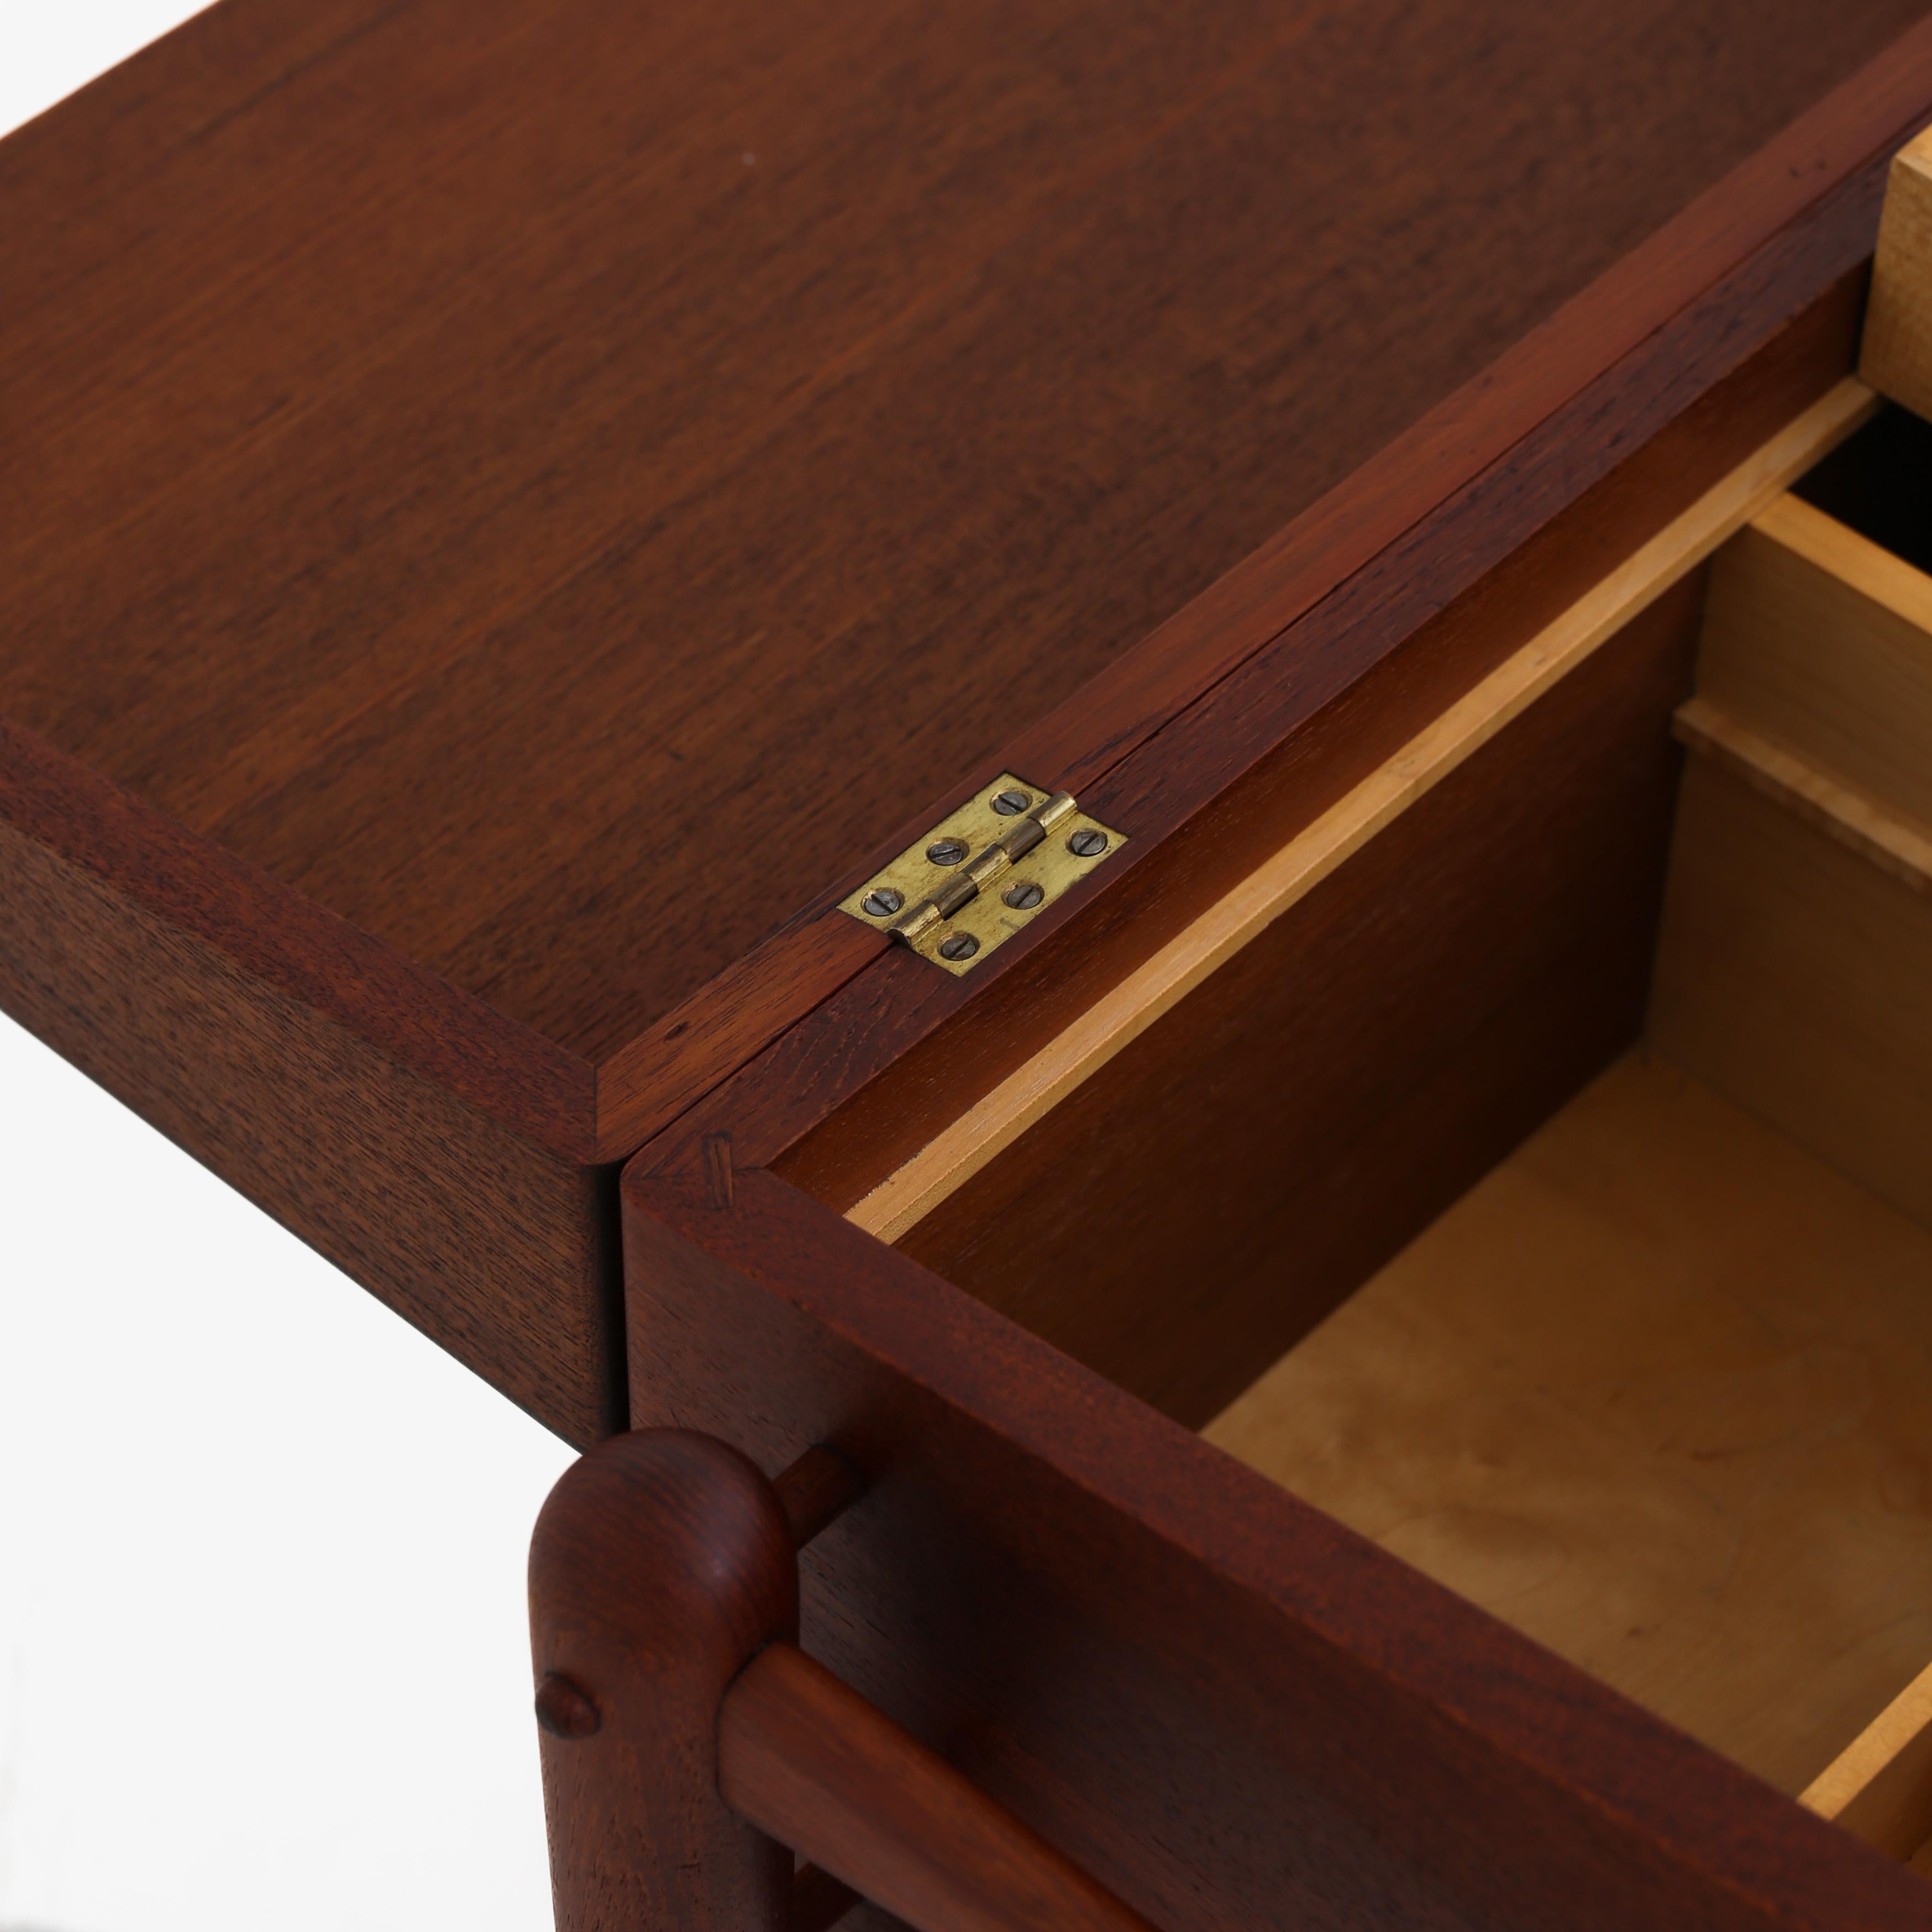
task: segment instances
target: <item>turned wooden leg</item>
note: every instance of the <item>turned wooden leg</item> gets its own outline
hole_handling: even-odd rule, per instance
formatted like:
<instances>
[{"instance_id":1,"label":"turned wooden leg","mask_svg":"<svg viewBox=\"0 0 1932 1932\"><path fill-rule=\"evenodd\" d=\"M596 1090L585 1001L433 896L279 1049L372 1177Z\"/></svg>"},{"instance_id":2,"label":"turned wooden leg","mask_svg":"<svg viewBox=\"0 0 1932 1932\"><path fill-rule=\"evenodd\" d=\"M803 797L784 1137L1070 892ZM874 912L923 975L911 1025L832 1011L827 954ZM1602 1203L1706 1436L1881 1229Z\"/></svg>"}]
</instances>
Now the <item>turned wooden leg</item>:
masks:
<instances>
[{"instance_id":1,"label":"turned wooden leg","mask_svg":"<svg viewBox=\"0 0 1932 1932\"><path fill-rule=\"evenodd\" d=\"M796 1637L799 1597L793 1532L776 1493L752 1464L716 1439L668 1430L615 1438L572 1467L546 1502L532 1540L530 1576L532 1639L556 1925L563 1932L783 1932L790 1919L794 1856L732 1812L718 1793L717 1717L724 1692L749 1659L767 1643Z\"/></svg>"},{"instance_id":2,"label":"turned wooden leg","mask_svg":"<svg viewBox=\"0 0 1932 1932\"><path fill-rule=\"evenodd\" d=\"M676 1430L620 1437L596 1450L564 1478L544 1505L532 1544L530 1588L546 1801L559 1932L826 1932L862 1896L923 1932L1013 1932L1046 1924L1070 1932L1153 1932L1148 1922L797 1647L796 1551L862 1492L859 1472L832 1448L814 1447L770 1484L738 1454L714 1440Z\"/></svg>"}]
</instances>

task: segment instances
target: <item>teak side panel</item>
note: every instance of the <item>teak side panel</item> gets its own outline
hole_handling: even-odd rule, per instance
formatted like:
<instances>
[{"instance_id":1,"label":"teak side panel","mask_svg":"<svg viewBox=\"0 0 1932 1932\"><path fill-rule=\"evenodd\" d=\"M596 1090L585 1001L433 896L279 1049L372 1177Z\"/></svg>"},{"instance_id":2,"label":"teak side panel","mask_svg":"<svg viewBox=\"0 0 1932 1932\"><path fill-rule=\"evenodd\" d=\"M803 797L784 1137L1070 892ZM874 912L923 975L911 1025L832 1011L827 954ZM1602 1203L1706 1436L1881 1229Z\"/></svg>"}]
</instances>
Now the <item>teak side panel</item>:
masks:
<instances>
[{"instance_id":1,"label":"teak side panel","mask_svg":"<svg viewBox=\"0 0 1932 1932\"><path fill-rule=\"evenodd\" d=\"M1576 386L1578 368L1654 328L1725 262L1785 242L1779 227L1814 204L1822 186L1860 172L1924 93L1932 34L1921 30L1817 108L1459 396L1307 518L1295 538L1320 573L1372 550L1377 518L1397 500L1411 518L1442 491ZM577 1097L592 1078L586 1064L554 1047L541 1078L555 1088L532 1100L508 1090L482 1100L498 1117L578 1159L619 1157L754 1053L794 1016L829 996L873 957L877 940L836 918L808 918L758 950L597 1070L588 1104ZM94 203L92 217L107 227L139 215L113 196L115 159L152 147L150 160L194 142L222 117L211 110L223 87L275 71L277 37L293 29L233 7L206 17L0 148L0 174L52 223L64 204L45 192L50 181ZM1332 576L1277 581L1277 557L1220 598L1203 599L1130 676L1138 734L1268 633ZM470 1052L454 988L446 1014L420 1006L410 1024L392 1024L381 1010L390 974L358 970L357 1025L380 1050L470 1090L448 1066L489 1070L496 1056ZM382 24L374 11L344 8L290 53L324 69ZM301 997L324 960L297 918L267 950L286 956L262 968ZM1862 201L1831 213L1826 226L1844 230L1835 268L1810 258L1802 301L1863 250L1867 214ZM1782 286L1757 283L1727 298L1742 305L1721 327L1750 340L1764 304L1790 301ZM70 265L82 279L114 272L116 250L90 230L86 262ZM1077 709L1095 723L1103 764L1126 740L1095 710L1094 692ZM84 112L100 146L82 166L65 130ZM167 862L190 866L188 832ZM180 123L159 132L144 119L178 112ZM405 814L410 837L422 842L426 826ZM1571 423L1560 440L1574 452L1580 429ZM567 929L584 934L580 907ZM38 275L49 259L28 251ZM229 936L203 933L231 951Z\"/></svg>"},{"instance_id":2,"label":"teak side panel","mask_svg":"<svg viewBox=\"0 0 1932 1932\"><path fill-rule=\"evenodd\" d=\"M8 824L0 824L0 1006L548 1426L582 1448L625 1425L620 1364L614 1360L614 1178L609 1171L574 1168L522 1140L422 1075L379 1054L352 1030L284 994Z\"/></svg>"},{"instance_id":3,"label":"teak side panel","mask_svg":"<svg viewBox=\"0 0 1932 1932\"><path fill-rule=\"evenodd\" d=\"M594 1160L595 1069L394 952L367 934L190 831L129 792L83 767L33 734L0 718L0 820L63 856L134 908L204 944L230 964L242 983L286 997L355 1034L518 1136L581 1166ZM226 984L209 982L200 996L217 1007L231 996ZM173 1070L183 1086L192 1086L197 1071L191 1061ZM0 901L0 928L10 909Z\"/></svg>"},{"instance_id":4,"label":"teak side panel","mask_svg":"<svg viewBox=\"0 0 1932 1932\"><path fill-rule=\"evenodd\" d=\"M1640 1030L1680 760L1669 736L1671 714L1690 688L1703 586L1688 578L1564 680L904 1237L905 1253L1189 1426L1205 1422ZM1448 1117L1463 1124L1454 1133L1415 1130Z\"/></svg>"},{"instance_id":5,"label":"teak side panel","mask_svg":"<svg viewBox=\"0 0 1932 1932\"><path fill-rule=\"evenodd\" d=\"M1922 1882L1483 1616L764 1172L715 1171L710 1196L632 1166L624 1184L632 1402L638 1420L718 1431L775 1469L814 1442L832 1441L868 1472L868 1494L806 1552L806 1646L1157 1924L1197 1927L1568 1928L1580 1932L1677 1925L1707 1932L1888 1932L1924 1924Z\"/></svg>"}]
</instances>

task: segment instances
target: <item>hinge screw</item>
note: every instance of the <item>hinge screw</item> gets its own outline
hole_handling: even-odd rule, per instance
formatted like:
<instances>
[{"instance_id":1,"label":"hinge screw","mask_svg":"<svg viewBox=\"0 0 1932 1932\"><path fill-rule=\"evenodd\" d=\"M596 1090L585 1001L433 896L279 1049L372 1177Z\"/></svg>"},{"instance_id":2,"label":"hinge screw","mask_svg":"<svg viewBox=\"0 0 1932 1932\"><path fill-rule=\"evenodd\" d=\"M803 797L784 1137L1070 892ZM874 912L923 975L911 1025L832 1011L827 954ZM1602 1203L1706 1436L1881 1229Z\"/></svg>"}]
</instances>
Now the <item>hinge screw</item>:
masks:
<instances>
[{"instance_id":1,"label":"hinge screw","mask_svg":"<svg viewBox=\"0 0 1932 1932\"><path fill-rule=\"evenodd\" d=\"M1015 816L1025 812L1031 803L1030 794L1016 790L1006 790L996 795L992 801L993 811L1002 816Z\"/></svg>"},{"instance_id":2,"label":"hinge screw","mask_svg":"<svg viewBox=\"0 0 1932 1932\"><path fill-rule=\"evenodd\" d=\"M954 933L940 944L938 950L941 956L949 960L958 961L973 957L980 949L980 942L969 933Z\"/></svg>"},{"instance_id":3,"label":"hinge screw","mask_svg":"<svg viewBox=\"0 0 1932 1932\"><path fill-rule=\"evenodd\" d=\"M1036 883L1022 883L1010 888L1004 896L1004 903L1010 908L1023 910L1030 909L1039 905L1045 896L1043 889Z\"/></svg>"},{"instance_id":4,"label":"hinge screw","mask_svg":"<svg viewBox=\"0 0 1932 1932\"><path fill-rule=\"evenodd\" d=\"M958 863L967 856L969 848L964 841L949 838L937 841L926 848L926 856L929 862L936 865L949 866Z\"/></svg>"},{"instance_id":5,"label":"hinge screw","mask_svg":"<svg viewBox=\"0 0 1932 1932\"><path fill-rule=\"evenodd\" d=\"M1067 848L1076 855L1083 857L1095 857L1105 851L1108 842L1106 835L1100 830L1089 828L1078 830L1071 835L1067 842Z\"/></svg>"},{"instance_id":6,"label":"hinge screw","mask_svg":"<svg viewBox=\"0 0 1932 1932\"><path fill-rule=\"evenodd\" d=\"M862 902L862 910L874 917L885 917L897 913L904 904L903 895L896 890L890 887L883 887L873 891Z\"/></svg>"}]
</instances>

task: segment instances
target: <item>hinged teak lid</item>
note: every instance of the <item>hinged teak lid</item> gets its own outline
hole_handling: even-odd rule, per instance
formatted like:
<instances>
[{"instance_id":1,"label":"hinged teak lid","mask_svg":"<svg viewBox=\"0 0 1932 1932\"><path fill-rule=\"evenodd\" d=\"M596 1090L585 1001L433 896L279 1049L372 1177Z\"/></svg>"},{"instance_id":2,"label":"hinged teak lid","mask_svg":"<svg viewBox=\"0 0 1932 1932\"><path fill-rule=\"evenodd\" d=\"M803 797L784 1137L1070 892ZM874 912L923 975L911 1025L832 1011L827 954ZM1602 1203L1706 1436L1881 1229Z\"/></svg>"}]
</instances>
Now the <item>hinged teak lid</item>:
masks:
<instances>
[{"instance_id":1,"label":"hinged teak lid","mask_svg":"<svg viewBox=\"0 0 1932 1932\"><path fill-rule=\"evenodd\" d=\"M1131 879L1506 555L1828 298L1850 315L1889 154L1932 94L1924 32L1884 50L1918 0L1775 0L1735 61L1717 2L1564 13L1516 0L1336 5L838 8L490 0L227 0L1 144L0 1002L555 1427L583 1442L620 1420L612 1166L860 976L910 1039L1034 958L1132 962Z\"/></svg>"}]
</instances>

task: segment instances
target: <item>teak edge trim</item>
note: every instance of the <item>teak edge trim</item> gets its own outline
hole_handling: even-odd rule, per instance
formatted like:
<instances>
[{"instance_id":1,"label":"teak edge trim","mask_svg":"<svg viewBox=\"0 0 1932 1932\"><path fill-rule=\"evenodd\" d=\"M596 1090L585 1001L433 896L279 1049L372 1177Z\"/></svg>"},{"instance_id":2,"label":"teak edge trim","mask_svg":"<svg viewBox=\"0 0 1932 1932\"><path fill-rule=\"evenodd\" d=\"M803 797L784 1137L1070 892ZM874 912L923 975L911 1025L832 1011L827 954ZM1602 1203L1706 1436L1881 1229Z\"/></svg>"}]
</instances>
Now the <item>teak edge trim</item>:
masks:
<instances>
[{"instance_id":1,"label":"teak edge trim","mask_svg":"<svg viewBox=\"0 0 1932 1932\"><path fill-rule=\"evenodd\" d=\"M275 986L450 1089L469 1103L564 1156L588 1162L595 1149L584 1126L595 1100L595 1070L589 1064L399 954L383 943L62 753L33 730L0 718L0 814L62 857L94 874L162 920L214 946L254 977Z\"/></svg>"},{"instance_id":2,"label":"teak edge trim","mask_svg":"<svg viewBox=\"0 0 1932 1932\"><path fill-rule=\"evenodd\" d=\"M0 722L0 810L28 835L454 1092L469 1103L567 1159L586 1163L625 1158L878 958L886 943L836 912L836 902L940 813L1001 767L1077 791L1100 778L1459 492L1502 467L1519 444L1706 292L1862 170L1883 163L1924 122L1932 92L1932 20L1924 21L1843 84L1342 484L990 762L917 814L776 933L599 1066L571 1053L137 799L22 728Z\"/></svg>"},{"instance_id":3,"label":"teak edge trim","mask_svg":"<svg viewBox=\"0 0 1932 1932\"><path fill-rule=\"evenodd\" d=\"M1878 398L1849 377L1692 506L1157 952L847 1211L846 1219L888 1243L896 1240L1374 836L1498 733L1530 704L1735 533L1783 488L1874 413Z\"/></svg>"}]
</instances>

